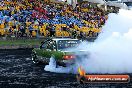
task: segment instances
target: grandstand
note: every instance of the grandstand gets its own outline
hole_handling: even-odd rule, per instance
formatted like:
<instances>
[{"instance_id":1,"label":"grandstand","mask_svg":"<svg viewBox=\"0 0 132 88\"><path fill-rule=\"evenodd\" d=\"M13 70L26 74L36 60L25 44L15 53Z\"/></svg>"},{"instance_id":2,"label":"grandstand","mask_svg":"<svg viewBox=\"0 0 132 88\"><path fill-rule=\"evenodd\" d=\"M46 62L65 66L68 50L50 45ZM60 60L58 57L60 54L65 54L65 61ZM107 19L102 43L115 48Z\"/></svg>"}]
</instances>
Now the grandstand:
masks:
<instances>
[{"instance_id":1,"label":"grandstand","mask_svg":"<svg viewBox=\"0 0 132 88\"><path fill-rule=\"evenodd\" d=\"M0 36L13 37L11 36L18 37L64 37L72 37L73 33L76 33L76 38L77 38L83 35L83 36L88 37L97 37L100 32L101 32L101 28L104 24L108 17L107 16L108 13L104 10L100 9L95 3L91 2L84 2L78 3L75 7L75 8L69 4L61 2L56 1L56 2L51 1L47 0L42 1L30 0L22 0L24 1L18 0L10 1L2 0L0 3Z\"/></svg>"}]
</instances>

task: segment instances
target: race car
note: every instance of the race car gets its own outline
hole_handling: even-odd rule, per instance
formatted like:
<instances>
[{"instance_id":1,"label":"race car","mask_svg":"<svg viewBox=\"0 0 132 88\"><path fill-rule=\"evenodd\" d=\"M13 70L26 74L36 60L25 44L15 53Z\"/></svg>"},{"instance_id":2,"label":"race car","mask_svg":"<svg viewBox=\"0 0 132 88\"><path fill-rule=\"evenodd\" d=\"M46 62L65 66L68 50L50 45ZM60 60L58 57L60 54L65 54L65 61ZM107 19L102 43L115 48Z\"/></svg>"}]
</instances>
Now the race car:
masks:
<instances>
[{"instance_id":1,"label":"race car","mask_svg":"<svg viewBox=\"0 0 132 88\"><path fill-rule=\"evenodd\" d=\"M71 50L69 50L77 47L78 47L78 46L82 41L77 39L65 38L51 38L53 39L48 39L42 42L40 48L36 48L32 50L32 59L34 63L38 64L42 63L44 64L48 64L50 60L51 57L55 58L57 64L64 66L67 64L74 64L75 60L78 58L80 58L76 55L75 51L76 53L77 51ZM79 51L79 52L83 52L81 51Z\"/></svg>"}]
</instances>

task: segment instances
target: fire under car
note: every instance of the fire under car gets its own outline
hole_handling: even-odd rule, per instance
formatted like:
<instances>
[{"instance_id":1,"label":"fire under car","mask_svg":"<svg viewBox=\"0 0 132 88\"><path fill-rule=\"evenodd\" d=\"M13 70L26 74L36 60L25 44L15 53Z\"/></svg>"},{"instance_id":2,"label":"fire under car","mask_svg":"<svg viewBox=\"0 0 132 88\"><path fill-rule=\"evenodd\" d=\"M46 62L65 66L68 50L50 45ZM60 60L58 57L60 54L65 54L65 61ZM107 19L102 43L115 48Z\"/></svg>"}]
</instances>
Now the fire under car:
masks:
<instances>
[{"instance_id":1,"label":"fire under car","mask_svg":"<svg viewBox=\"0 0 132 88\"><path fill-rule=\"evenodd\" d=\"M65 38L51 38L49 39L48 39L42 42L40 46L40 48L36 48L32 50L32 59L34 63L38 64L42 63L40 64L45 64L45 65L49 63L51 57L52 57L56 60L56 64L60 65L65 66L68 64L74 64L77 58L78 59L79 59L79 55L76 54L78 53L79 54L82 53L85 54L86 55L83 55L84 56L88 55L88 53L86 52L84 53L84 51L82 50L75 50L73 49L77 48L82 41L77 39ZM82 54L81 54L81 58L82 57Z\"/></svg>"}]
</instances>

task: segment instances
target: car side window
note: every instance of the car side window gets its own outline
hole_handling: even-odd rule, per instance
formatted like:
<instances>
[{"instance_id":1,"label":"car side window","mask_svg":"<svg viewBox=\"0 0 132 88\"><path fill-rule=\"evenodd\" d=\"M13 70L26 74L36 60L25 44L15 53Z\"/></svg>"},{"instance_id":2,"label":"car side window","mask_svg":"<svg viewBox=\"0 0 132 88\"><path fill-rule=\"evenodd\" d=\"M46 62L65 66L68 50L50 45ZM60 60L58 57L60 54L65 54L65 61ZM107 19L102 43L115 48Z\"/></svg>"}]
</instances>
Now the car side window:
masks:
<instances>
[{"instance_id":1,"label":"car side window","mask_svg":"<svg viewBox=\"0 0 132 88\"><path fill-rule=\"evenodd\" d=\"M46 42L42 45L42 49L47 49L48 43L49 42Z\"/></svg>"},{"instance_id":2,"label":"car side window","mask_svg":"<svg viewBox=\"0 0 132 88\"><path fill-rule=\"evenodd\" d=\"M41 46L43 50L44 49L55 50L56 50L56 42L54 41L50 41L46 42Z\"/></svg>"},{"instance_id":3,"label":"car side window","mask_svg":"<svg viewBox=\"0 0 132 88\"><path fill-rule=\"evenodd\" d=\"M57 49L56 43L57 42L53 41L53 48L55 52Z\"/></svg>"},{"instance_id":4,"label":"car side window","mask_svg":"<svg viewBox=\"0 0 132 88\"><path fill-rule=\"evenodd\" d=\"M53 47L53 41L49 41L47 45L47 49L51 50L55 49Z\"/></svg>"}]
</instances>

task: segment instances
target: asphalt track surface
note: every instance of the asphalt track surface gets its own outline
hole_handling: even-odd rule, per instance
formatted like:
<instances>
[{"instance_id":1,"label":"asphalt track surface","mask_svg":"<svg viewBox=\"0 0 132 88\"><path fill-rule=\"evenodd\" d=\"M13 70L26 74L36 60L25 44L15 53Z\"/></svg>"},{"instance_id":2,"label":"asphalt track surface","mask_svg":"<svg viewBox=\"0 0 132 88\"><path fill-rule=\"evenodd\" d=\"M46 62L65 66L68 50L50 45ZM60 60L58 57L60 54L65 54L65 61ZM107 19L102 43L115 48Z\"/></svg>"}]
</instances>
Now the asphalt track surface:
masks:
<instances>
[{"instance_id":1,"label":"asphalt track surface","mask_svg":"<svg viewBox=\"0 0 132 88\"><path fill-rule=\"evenodd\" d=\"M53 73L44 71L44 66L42 65L37 66L32 62L31 57L31 49L25 49L21 50L0 50L0 88L132 88L132 83L124 84L81 84L77 83L76 79L76 75L70 74L65 74ZM132 74L128 74L131 76L132 78Z\"/></svg>"}]
</instances>

